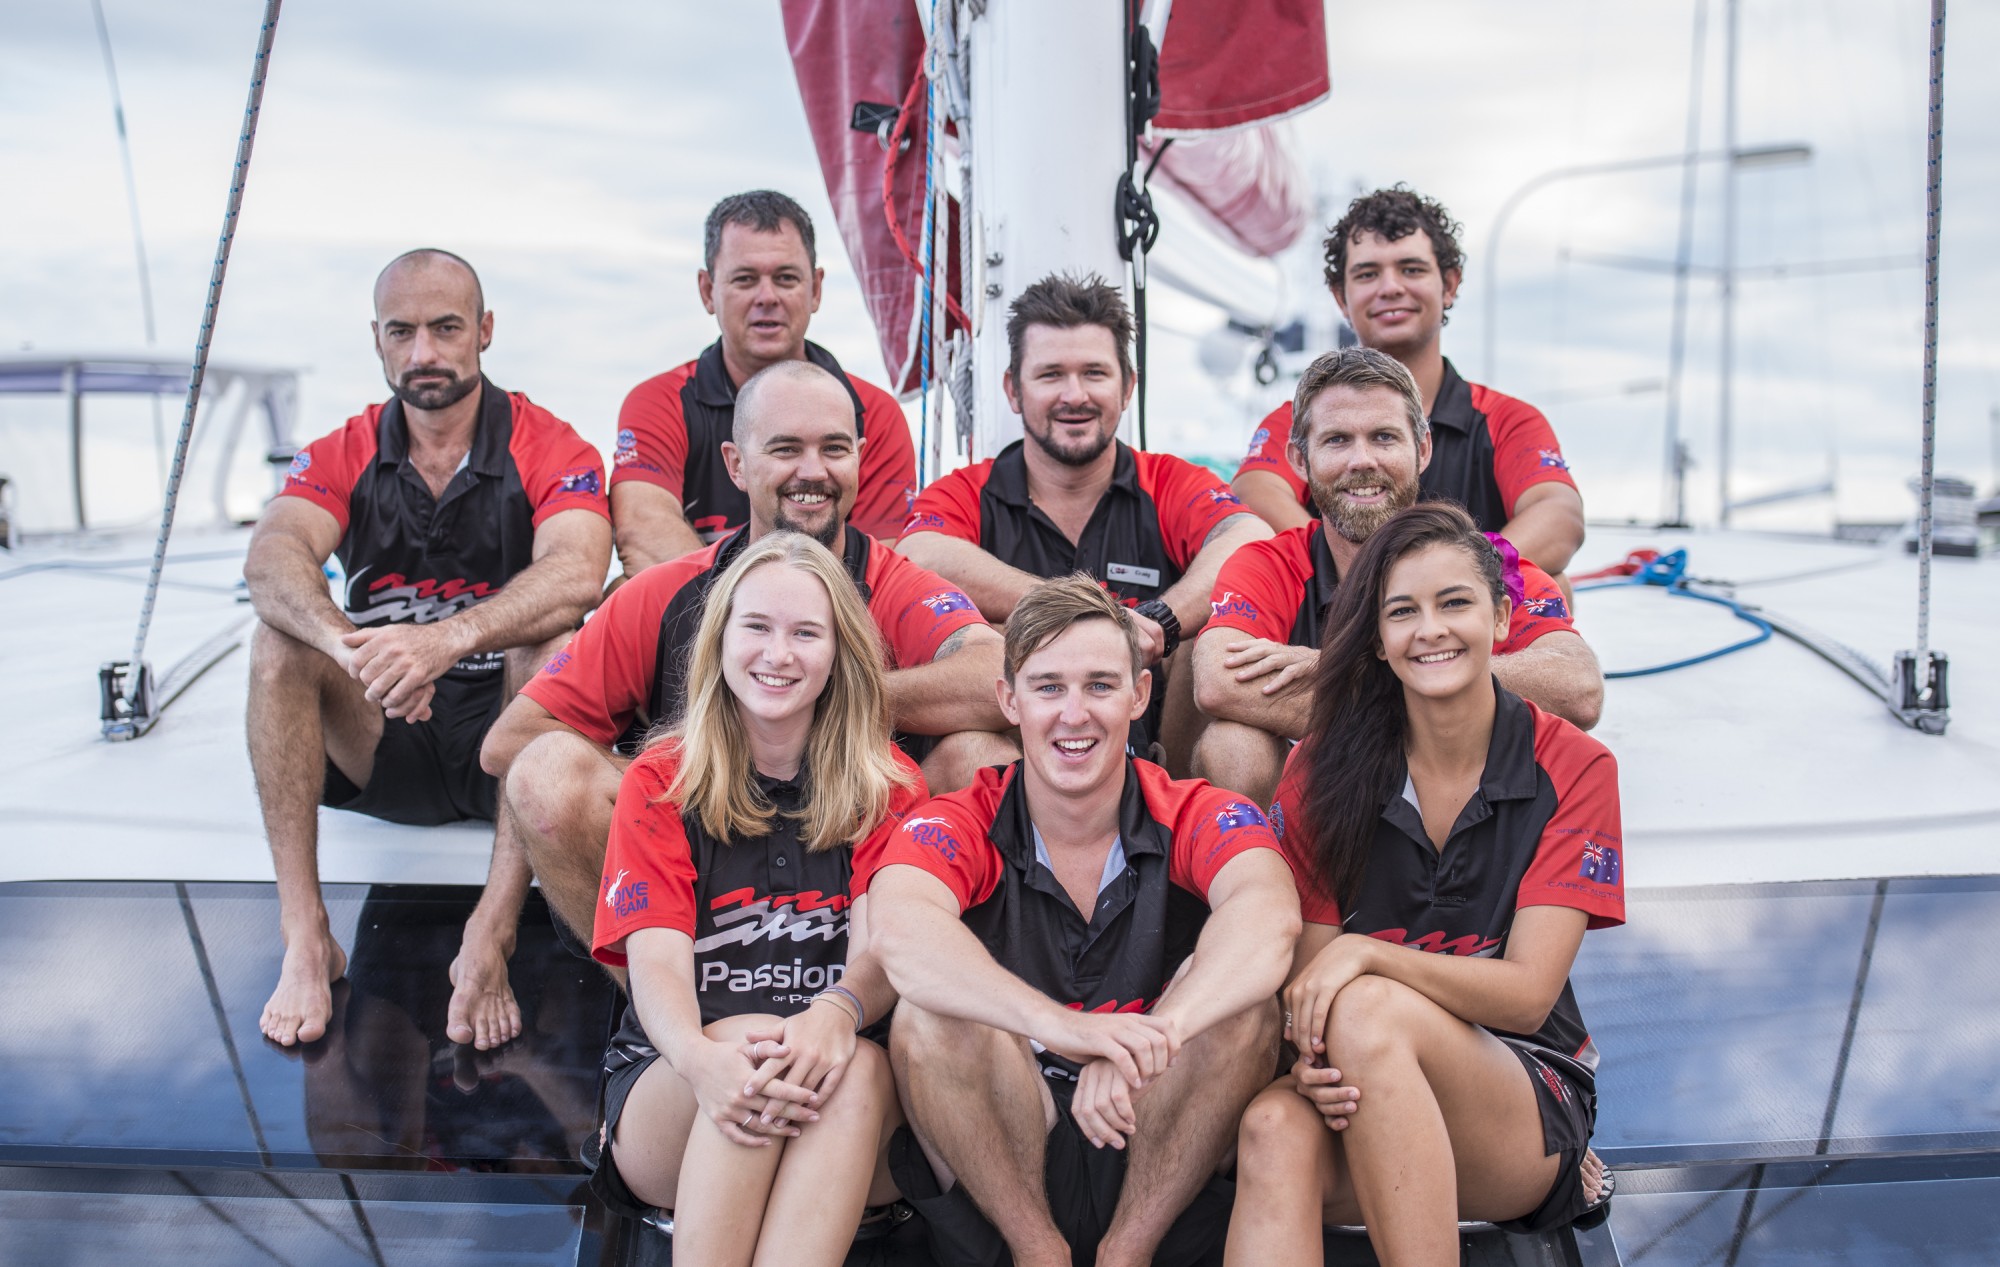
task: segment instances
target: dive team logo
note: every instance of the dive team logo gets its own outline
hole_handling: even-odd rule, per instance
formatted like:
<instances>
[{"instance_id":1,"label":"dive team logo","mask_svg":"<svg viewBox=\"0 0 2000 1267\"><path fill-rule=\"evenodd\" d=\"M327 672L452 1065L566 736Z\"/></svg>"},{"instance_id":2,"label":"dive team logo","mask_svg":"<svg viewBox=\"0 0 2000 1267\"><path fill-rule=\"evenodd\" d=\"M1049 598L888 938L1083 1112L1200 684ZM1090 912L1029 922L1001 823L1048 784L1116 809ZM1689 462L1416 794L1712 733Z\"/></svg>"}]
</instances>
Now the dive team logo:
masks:
<instances>
[{"instance_id":1,"label":"dive team logo","mask_svg":"<svg viewBox=\"0 0 2000 1267\"><path fill-rule=\"evenodd\" d=\"M1578 874L1581 878L1605 885L1613 885L1619 882L1621 864L1618 847L1595 842L1586 842L1583 847L1582 856Z\"/></svg>"},{"instance_id":2,"label":"dive team logo","mask_svg":"<svg viewBox=\"0 0 2000 1267\"><path fill-rule=\"evenodd\" d=\"M1522 607L1532 616L1553 619L1567 619L1569 615L1565 602L1560 596L1549 596L1523 599Z\"/></svg>"},{"instance_id":3,"label":"dive team logo","mask_svg":"<svg viewBox=\"0 0 2000 1267\"><path fill-rule=\"evenodd\" d=\"M544 667L542 671L545 675L552 676L557 675L571 663L572 657L570 649L566 647L553 657Z\"/></svg>"},{"instance_id":4,"label":"dive team logo","mask_svg":"<svg viewBox=\"0 0 2000 1267\"><path fill-rule=\"evenodd\" d=\"M936 852L947 862L956 860L960 846L949 819L941 816L906 819L901 829L919 844Z\"/></svg>"},{"instance_id":5,"label":"dive team logo","mask_svg":"<svg viewBox=\"0 0 2000 1267\"><path fill-rule=\"evenodd\" d=\"M1270 437L1269 428L1259 427L1253 434L1250 440L1248 454L1249 458L1258 456Z\"/></svg>"},{"instance_id":6,"label":"dive team logo","mask_svg":"<svg viewBox=\"0 0 2000 1267\"><path fill-rule=\"evenodd\" d=\"M301 477L312 466L312 459L310 453L305 450L300 450L293 457L290 464L288 475L293 478Z\"/></svg>"},{"instance_id":7,"label":"dive team logo","mask_svg":"<svg viewBox=\"0 0 2000 1267\"><path fill-rule=\"evenodd\" d=\"M625 466L637 460L637 440L634 430L627 428L618 430L613 462L615 466Z\"/></svg>"},{"instance_id":8,"label":"dive team logo","mask_svg":"<svg viewBox=\"0 0 2000 1267\"><path fill-rule=\"evenodd\" d=\"M1551 449L1538 449L1539 466L1543 468L1551 468L1566 471L1570 470L1569 464L1559 451Z\"/></svg>"},{"instance_id":9,"label":"dive team logo","mask_svg":"<svg viewBox=\"0 0 2000 1267\"><path fill-rule=\"evenodd\" d=\"M563 473L558 479L561 493L595 496L601 492L601 483L597 471L586 466Z\"/></svg>"},{"instance_id":10,"label":"dive team logo","mask_svg":"<svg viewBox=\"0 0 2000 1267\"><path fill-rule=\"evenodd\" d=\"M457 614L493 596L498 591L488 582L471 582L459 577L443 581L426 579L413 582L400 573L389 573L363 586L366 568L351 577L348 589L348 616L357 625L387 624L407 621L420 624L435 622Z\"/></svg>"},{"instance_id":11,"label":"dive team logo","mask_svg":"<svg viewBox=\"0 0 2000 1267\"><path fill-rule=\"evenodd\" d=\"M918 531L942 531L947 527L944 515L934 512L925 512L912 515L903 531L906 533Z\"/></svg>"},{"instance_id":12,"label":"dive team logo","mask_svg":"<svg viewBox=\"0 0 2000 1267\"><path fill-rule=\"evenodd\" d=\"M918 600L935 615L940 617L956 612L973 610L974 605L971 599L961 591L954 589L944 589Z\"/></svg>"},{"instance_id":13,"label":"dive team logo","mask_svg":"<svg viewBox=\"0 0 2000 1267\"><path fill-rule=\"evenodd\" d=\"M648 883L644 881L626 882L630 869L621 868L606 884L605 904L620 920L648 908Z\"/></svg>"},{"instance_id":14,"label":"dive team logo","mask_svg":"<svg viewBox=\"0 0 2000 1267\"><path fill-rule=\"evenodd\" d=\"M1250 621L1259 620L1260 612L1256 605L1246 597L1234 591L1223 591L1221 598L1212 602L1212 618L1218 619L1228 617L1233 617Z\"/></svg>"}]
</instances>

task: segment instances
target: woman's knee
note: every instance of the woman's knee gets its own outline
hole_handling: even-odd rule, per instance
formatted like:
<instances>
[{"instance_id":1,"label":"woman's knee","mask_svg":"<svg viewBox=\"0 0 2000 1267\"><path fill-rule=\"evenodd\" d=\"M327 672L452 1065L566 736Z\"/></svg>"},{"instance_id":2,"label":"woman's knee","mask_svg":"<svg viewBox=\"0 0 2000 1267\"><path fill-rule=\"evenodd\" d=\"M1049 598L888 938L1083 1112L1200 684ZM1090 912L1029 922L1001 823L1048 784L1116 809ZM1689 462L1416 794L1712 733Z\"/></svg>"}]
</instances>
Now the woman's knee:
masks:
<instances>
[{"instance_id":1,"label":"woman's knee","mask_svg":"<svg viewBox=\"0 0 2000 1267\"><path fill-rule=\"evenodd\" d=\"M1327 1129L1311 1104L1284 1083L1268 1088L1251 1101L1238 1124L1238 1172L1281 1167L1291 1167L1310 1161L1322 1142L1318 1136Z\"/></svg>"},{"instance_id":2,"label":"woman's knee","mask_svg":"<svg viewBox=\"0 0 2000 1267\"><path fill-rule=\"evenodd\" d=\"M1371 974L1351 980L1334 998L1326 1027L1329 1058L1336 1064L1365 1061L1411 1051L1416 1034L1435 1007L1420 994L1397 981Z\"/></svg>"}]
</instances>

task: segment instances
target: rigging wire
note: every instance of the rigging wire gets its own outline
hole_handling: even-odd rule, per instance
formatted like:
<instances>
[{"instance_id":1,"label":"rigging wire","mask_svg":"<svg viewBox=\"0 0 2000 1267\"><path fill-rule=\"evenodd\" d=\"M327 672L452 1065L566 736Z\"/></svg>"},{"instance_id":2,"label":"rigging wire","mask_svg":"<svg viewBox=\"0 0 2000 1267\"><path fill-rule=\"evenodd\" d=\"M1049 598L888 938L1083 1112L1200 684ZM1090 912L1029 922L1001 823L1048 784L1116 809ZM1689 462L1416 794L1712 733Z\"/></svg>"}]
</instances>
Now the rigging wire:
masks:
<instances>
[{"instance_id":1,"label":"rigging wire","mask_svg":"<svg viewBox=\"0 0 2000 1267\"><path fill-rule=\"evenodd\" d=\"M925 90L924 113L925 143L922 212L920 234L922 243L919 344L920 433L917 447L919 488L926 485L930 459L929 431L931 408L935 242L934 218L935 206L934 182L937 133L937 84L932 61L936 49L938 26L938 0L931 0L926 43L918 74Z\"/></svg>"},{"instance_id":2,"label":"rigging wire","mask_svg":"<svg viewBox=\"0 0 2000 1267\"><path fill-rule=\"evenodd\" d=\"M145 246L133 162L112 45L101 0L92 0L92 9L108 82L128 201L128 210L132 229L146 345L150 349L158 343L149 264ZM160 396L154 392L150 397L152 405L153 435L157 473L163 485L168 477L163 413Z\"/></svg>"},{"instance_id":3,"label":"rigging wire","mask_svg":"<svg viewBox=\"0 0 2000 1267\"><path fill-rule=\"evenodd\" d=\"M1926 237L1921 479L1918 544L1918 613L1912 685L1916 688L1918 703L1931 702L1933 694L1929 635L1934 519L1935 452L1939 285L1938 274L1941 222L1942 142L1945 0L1932 0L1929 89L1929 124L1927 140L1927 230Z\"/></svg>"},{"instance_id":4,"label":"rigging wire","mask_svg":"<svg viewBox=\"0 0 2000 1267\"><path fill-rule=\"evenodd\" d=\"M167 478L161 523L128 667L138 678L129 697L119 684L120 699L105 702L125 704L125 716L104 718L107 736L132 737L150 723L144 651L157 598L180 487L189 451L225 276L242 202L282 0L266 1L225 212L203 310L174 457Z\"/></svg>"}]
</instances>

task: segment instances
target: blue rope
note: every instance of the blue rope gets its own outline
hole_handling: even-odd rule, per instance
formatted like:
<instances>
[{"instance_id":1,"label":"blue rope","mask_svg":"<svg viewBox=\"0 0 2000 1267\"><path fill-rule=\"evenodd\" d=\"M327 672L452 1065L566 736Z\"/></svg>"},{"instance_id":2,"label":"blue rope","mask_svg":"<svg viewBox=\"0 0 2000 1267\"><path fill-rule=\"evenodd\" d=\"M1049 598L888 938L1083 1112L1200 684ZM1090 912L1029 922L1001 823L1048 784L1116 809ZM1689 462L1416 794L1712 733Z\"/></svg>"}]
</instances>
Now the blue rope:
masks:
<instances>
[{"instance_id":1,"label":"blue rope","mask_svg":"<svg viewBox=\"0 0 2000 1267\"><path fill-rule=\"evenodd\" d=\"M1710 603L1727 608L1740 620L1753 626L1758 632L1737 642L1692 656L1642 668L1604 672L1605 679L1633 678L1663 673L1703 663L1765 642L1773 636L1773 628L1769 623L1747 610L1735 599L1706 594L1690 589L1686 576L1687 556L1684 548L1660 556L1629 577L1576 586L1577 592L1621 587L1650 585L1662 587L1668 595Z\"/></svg>"}]
</instances>

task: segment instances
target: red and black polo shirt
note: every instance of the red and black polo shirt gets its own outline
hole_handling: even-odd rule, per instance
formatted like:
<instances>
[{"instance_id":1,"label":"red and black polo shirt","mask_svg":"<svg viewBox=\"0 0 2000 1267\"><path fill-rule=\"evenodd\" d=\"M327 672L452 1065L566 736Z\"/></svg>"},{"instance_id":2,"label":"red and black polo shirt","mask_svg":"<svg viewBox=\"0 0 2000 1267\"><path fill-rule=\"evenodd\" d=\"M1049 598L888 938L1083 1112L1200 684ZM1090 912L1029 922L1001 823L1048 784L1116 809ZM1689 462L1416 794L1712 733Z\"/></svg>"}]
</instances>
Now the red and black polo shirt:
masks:
<instances>
[{"instance_id":1,"label":"red and black polo shirt","mask_svg":"<svg viewBox=\"0 0 2000 1267\"><path fill-rule=\"evenodd\" d=\"M1226 864L1249 849L1279 847L1262 812L1242 798L1200 780L1174 780L1151 762L1128 759L1118 825L1127 868L1100 890L1091 914L1081 913L1048 866L1037 859L1036 838L1019 764L982 770L967 789L937 797L911 811L889 836L877 865L911 864L943 881L959 900L964 921L1001 966L1070 1008L1099 1012L1149 1010L1193 948L1208 914L1208 887ZM1046 1073L1073 1078L1079 1067L1050 1053L1040 1055ZM873 875L857 863L856 892L866 892Z\"/></svg>"},{"instance_id":2,"label":"red and black polo shirt","mask_svg":"<svg viewBox=\"0 0 2000 1267\"><path fill-rule=\"evenodd\" d=\"M629 393L621 409L611 481L638 480L661 487L680 500L686 518L705 541L713 542L748 522L748 496L729 480L719 446L731 437L737 388L726 369L719 340L703 351L697 359L639 384ZM892 539L909 511L915 488L915 453L902 407L886 392L844 371L832 355L818 345L805 343L806 359L834 374L847 387L854 404L857 435L862 438L858 495L848 521L870 535Z\"/></svg>"},{"instance_id":3,"label":"red and black polo shirt","mask_svg":"<svg viewBox=\"0 0 2000 1267\"><path fill-rule=\"evenodd\" d=\"M959 469L936 480L918 495L902 536L932 531L973 543L1012 567L1046 579L1083 571L1096 578L1129 606L1156 598L1177 581L1217 525L1246 509L1230 489L1209 471L1172 455L1140 451L1117 441L1112 483L1075 544L1030 499L1024 441L1015 441L994 458Z\"/></svg>"},{"instance_id":4,"label":"red and black polo shirt","mask_svg":"<svg viewBox=\"0 0 2000 1267\"><path fill-rule=\"evenodd\" d=\"M667 797L680 763L679 741L667 741L642 753L625 771L614 810L592 939L593 956L611 966L626 966L625 939L642 927L678 929L694 941L695 988L703 1025L745 1012L789 1015L845 972L853 876L874 869L884 844L904 816L925 799L924 785L915 765L899 752L895 757L914 782L894 795L884 821L854 845L810 852L798 836L809 776L804 769L793 781L756 775L760 790L777 811L771 831L760 838L726 841L711 836L697 815Z\"/></svg>"},{"instance_id":5,"label":"red and black polo shirt","mask_svg":"<svg viewBox=\"0 0 2000 1267\"><path fill-rule=\"evenodd\" d=\"M1566 721L1541 710L1495 683L1498 705L1482 780L1441 849L1430 842L1409 779L1385 800L1360 895L1346 911L1315 882L1315 840L1303 808L1311 738L1296 747L1287 763L1270 818L1299 882L1303 919L1423 951L1469 956L1504 955L1516 910L1532 905L1558 905L1585 911L1592 929L1623 924L1622 846L1616 764L1610 751ZM1544 1024L1533 1034L1505 1035L1560 1054L1593 1071L1597 1055L1569 983Z\"/></svg>"},{"instance_id":6,"label":"red and black polo shirt","mask_svg":"<svg viewBox=\"0 0 2000 1267\"><path fill-rule=\"evenodd\" d=\"M489 598L532 561L533 533L549 516L579 508L608 518L601 458L569 425L517 393L506 393L484 378L471 450L438 499L410 460L409 434L403 404L396 399L374 406L297 452L279 495L303 498L333 515L343 531L336 553L345 577L344 612L359 627L404 622L427 623L447 618ZM444 677L460 681L501 680L503 652L484 652L461 659Z\"/></svg>"},{"instance_id":7,"label":"red and black polo shirt","mask_svg":"<svg viewBox=\"0 0 2000 1267\"><path fill-rule=\"evenodd\" d=\"M1339 582L1337 566L1325 541L1323 520L1313 522L1240 547L1224 563L1212 595L1208 629L1230 628L1279 644L1317 648L1323 643L1325 617ZM1575 632L1562 593L1549 574L1524 558L1519 565L1524 597L1514 605L1507 635L1494 649L1496 654L1514 654L1550 632Z\"/></svg>"},{"instance_id":8,"label":"red and black polo shirt","mask_svg":"<svg viewBox=\"0 0 2000 1267\"><path fill-rule=\"evenodd\" d=\"M1446 359L1440 389L1430 414L1432 458L1419 478L1421 496L1453 499L1469 512L1483 531L1500 532L1511 518L1520 496L1536 483L1555 482L1576 486L1547 418L1534 406L1463 379ZM1270 413L1253 433L1249 452L1236 474L1260 470L1278 475L1290 485L1302 506L1317 513L1306 483L1294 472L1285 454L1294 419L1289 400Z\"/></svg>"},{"instance_id":9,"label":"red and black polo shirt","mask_svg":"<svg viewBox=\"0 0 2000 1267\"><path fill-rule=\"evenodd\" d=\"M675 716L684 702L688 653L712 584L749 542L747 527L698 552L647 568L611 594L564 649L524 686L522 693L593 742L610 746L641 718L647 725ZM842 558L882 636L891 669L930 663L944 642L962 628L985 623L970 598L955 587L850 525L845 530Z\"/></svg>"}]
</instances>

